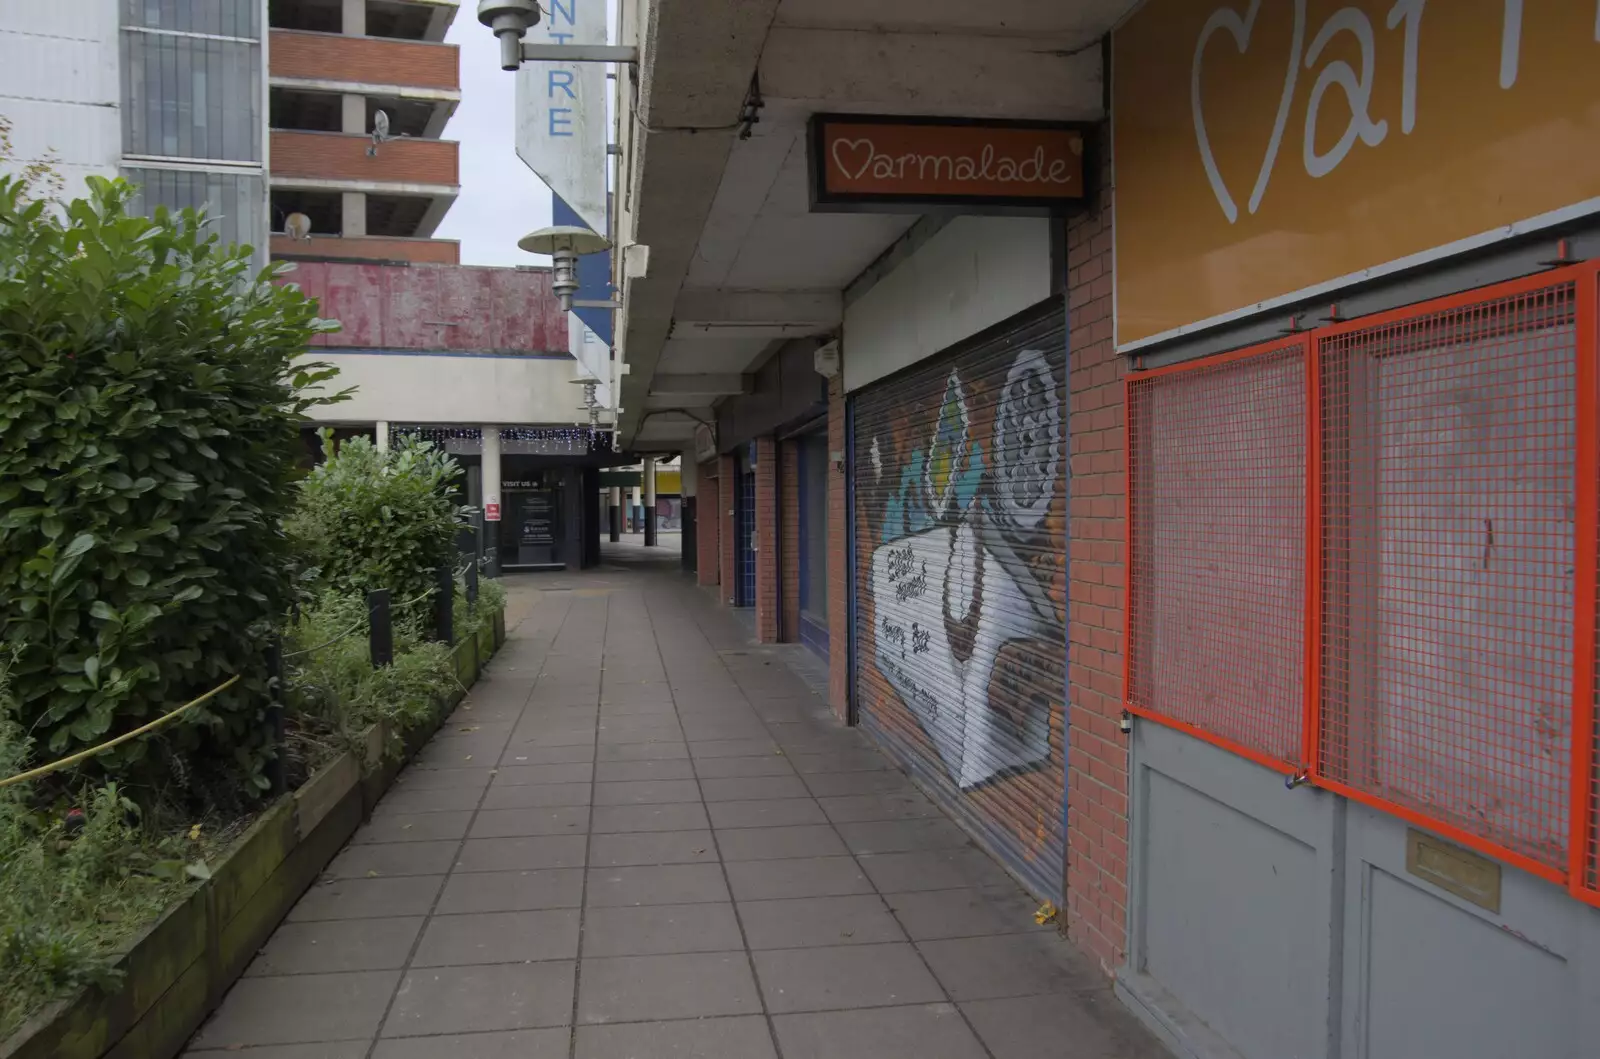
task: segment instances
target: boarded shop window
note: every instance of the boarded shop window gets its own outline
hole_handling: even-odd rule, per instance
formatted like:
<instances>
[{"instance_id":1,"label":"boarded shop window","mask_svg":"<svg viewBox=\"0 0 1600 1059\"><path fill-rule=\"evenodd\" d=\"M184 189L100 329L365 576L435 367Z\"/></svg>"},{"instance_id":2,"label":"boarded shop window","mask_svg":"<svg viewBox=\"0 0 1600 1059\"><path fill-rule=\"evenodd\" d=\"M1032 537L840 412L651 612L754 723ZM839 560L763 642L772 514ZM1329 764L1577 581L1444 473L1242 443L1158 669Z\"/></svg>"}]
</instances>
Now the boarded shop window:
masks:
<instances>
[{"instance_id":1,"label":"boarded shop window","mask_svg":"<svg viewBox=\"0 0 1600 1059\"><path fill-rule=\"evenodd\" d=\"M1414 822L1549 879L1569 882L1574 893L1600 904L1600 737L1595 718L1597 494L1600 490L1596 413L1595 265L1587 265L1311 332L1291 341L1128 377L1130 596L1127 697L1129 709Z\"/></svg>"}]
</instances>

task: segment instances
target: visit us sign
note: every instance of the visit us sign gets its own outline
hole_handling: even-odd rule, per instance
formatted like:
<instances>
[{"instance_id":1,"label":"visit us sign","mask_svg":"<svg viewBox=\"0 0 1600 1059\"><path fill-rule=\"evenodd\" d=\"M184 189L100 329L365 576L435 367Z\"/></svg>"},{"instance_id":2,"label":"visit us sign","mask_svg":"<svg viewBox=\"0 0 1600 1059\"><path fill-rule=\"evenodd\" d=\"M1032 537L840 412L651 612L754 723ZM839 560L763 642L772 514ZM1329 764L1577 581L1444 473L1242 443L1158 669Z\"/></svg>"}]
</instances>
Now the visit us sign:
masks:
<instances>
[{"instance_id":1,"label":"visit us sign","mask_svg":"<svg viewBox=\"0 0 1600 1059\"><path fill-rule=\"evenodd\" d=\"M1067 123L821 114L810 119L809 161L812 210L820 212L922 212L944 206L971 212L1065 212L1086 200L1084 127Z\"/></svg>"}]
</instances>

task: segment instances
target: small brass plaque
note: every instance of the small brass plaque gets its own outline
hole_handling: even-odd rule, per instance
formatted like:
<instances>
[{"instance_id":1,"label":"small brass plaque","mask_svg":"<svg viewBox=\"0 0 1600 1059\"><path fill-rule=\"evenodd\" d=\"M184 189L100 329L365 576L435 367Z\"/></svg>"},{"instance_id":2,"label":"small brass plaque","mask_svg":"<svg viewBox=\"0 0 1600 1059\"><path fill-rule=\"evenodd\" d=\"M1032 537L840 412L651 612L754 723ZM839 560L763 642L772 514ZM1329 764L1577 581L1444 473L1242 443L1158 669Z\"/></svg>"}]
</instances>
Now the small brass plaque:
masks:
<instances>
[{"instance_id":1,"label":"small brass plaque","mask_svg":"<svg viewBox=\"0 0 1600 1059\"><path fill-rule=\"evenodd\" d=\"M1486 910L1496 913L1500 912L1502 871L1499 863L1415 829L1408 829L1406 866L1409 873Z\"/></svg>"}]
</instances>

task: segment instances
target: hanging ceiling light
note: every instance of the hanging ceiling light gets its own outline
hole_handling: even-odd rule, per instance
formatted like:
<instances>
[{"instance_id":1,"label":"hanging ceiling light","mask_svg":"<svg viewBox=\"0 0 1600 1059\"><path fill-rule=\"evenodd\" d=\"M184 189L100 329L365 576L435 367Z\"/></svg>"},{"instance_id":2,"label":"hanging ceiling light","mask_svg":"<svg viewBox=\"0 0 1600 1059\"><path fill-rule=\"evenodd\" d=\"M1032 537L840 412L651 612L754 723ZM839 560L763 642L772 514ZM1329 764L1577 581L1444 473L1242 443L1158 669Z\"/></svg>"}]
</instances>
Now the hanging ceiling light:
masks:
<instances>
[{"instance_id":1,"label":"hanging ceiling light","mask_svg":"<svg viewBox=\"0 0 1600 1059\"><path fill-rule=\"evenodd\" d=\"M574 294L578 291L577 262L579 256L603 252L611 247L609 241L592 230L574 226L554 226L536 230L518 241L519 248L529 253L549 255L553 260L554 272L552 285L564 312L571 311Z\"/></svg>"}]
</instances>

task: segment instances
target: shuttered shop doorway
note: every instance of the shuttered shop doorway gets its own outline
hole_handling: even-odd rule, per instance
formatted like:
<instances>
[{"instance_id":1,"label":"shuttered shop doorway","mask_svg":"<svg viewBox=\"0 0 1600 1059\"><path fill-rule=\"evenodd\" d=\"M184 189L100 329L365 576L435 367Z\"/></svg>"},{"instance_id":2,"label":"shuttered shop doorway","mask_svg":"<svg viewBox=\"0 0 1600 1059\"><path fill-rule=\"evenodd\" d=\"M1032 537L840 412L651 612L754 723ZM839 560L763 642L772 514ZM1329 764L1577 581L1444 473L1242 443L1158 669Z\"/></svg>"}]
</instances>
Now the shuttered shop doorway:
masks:
<instances>
[{"instance_id":1,"label":"shuttered shop doorway","mask_svg":"<svg viewBox=\"0 0 1600 1059\"><path fill-rule=\"evenodd\" d=\"M1067 456L1064 313L1036 314L861 392L854 400L856 693L860 724L1040 897L1060 900L1064 867L1064 750Z\"/></svg>"}]
</instances>

